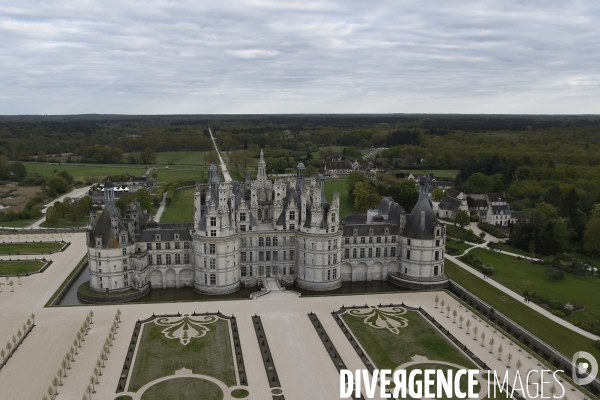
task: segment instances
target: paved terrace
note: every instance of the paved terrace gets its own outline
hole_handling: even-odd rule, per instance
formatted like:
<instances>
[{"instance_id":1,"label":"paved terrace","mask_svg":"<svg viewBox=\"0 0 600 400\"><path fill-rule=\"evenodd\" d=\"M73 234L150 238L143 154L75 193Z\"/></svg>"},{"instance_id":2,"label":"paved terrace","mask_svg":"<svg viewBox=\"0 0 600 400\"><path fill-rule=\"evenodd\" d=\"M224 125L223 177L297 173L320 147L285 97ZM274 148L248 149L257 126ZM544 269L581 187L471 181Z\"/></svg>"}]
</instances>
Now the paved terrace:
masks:
<instances>
[{"instance_id":1,"label":"paved terrace","mask_svg":"<svg viewBox=\"0 0 600 400\"><path fill-rule=\"evenodd\" d=\"M301 298L292 293L273 292L254 301L248 300L151 304L125 304L117 306L82 306L43 308L44 305L86 252L85 237L81 232L63 235L29 235L19 240L65 240L73 243L66 251L48 256L55 262L44 273L22 278L22 284L12 293L4 287L0 297L0 346L11 337L33 311L36 315L36 326L0 373L0 392L4 399L42 399L65 354L72 344L75 334L91 309L95 313L93 325L60 388L58 399L81 399L118 307L122 312L122 322L95 394L91 398L111 400L115 398L116 387L135 322L155 314L173 313L212 312L220 311L227 315L236 315L249 385L250 400L271 399L271 394L251 318L255 314L260 315L286 400L330 400L339 398L339 375L310 321L307 315L311 311L316 313L349 370L364 369L364 365L331 316L331 312L342 306L402 302L412 306L422 306L491 367L503 373L507 361L497 361L497 356L488 353L488 346L483 347L455 323L435 308L434 298L436 294L466 319L472 318L471 331L476 324L486 335L486 343L494 336L496 343L495 348L502 343L504 347L503 359L511 351L513 355L513 366L519 358L525 364L520 370L541 369L536 359L529 359L505 338L481 321L477 321L465 308L444 292L409 293ZM582 398L580 393L576 394L567 389L570 398Z\"/></svg>"}]
</instances>

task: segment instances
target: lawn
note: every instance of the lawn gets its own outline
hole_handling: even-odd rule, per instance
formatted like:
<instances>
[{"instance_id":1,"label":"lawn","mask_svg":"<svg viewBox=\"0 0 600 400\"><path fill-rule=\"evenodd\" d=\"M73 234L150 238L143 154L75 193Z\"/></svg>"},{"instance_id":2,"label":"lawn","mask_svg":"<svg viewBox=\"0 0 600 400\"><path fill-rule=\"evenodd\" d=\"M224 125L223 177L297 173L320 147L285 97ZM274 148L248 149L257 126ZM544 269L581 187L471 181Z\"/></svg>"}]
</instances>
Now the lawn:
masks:
<instances>
[{"instance_id":1,"label":"lawn","mask_svg":"<svg viewBox=\"0 0 600 400\"><path fill-rule=\"evenodd\" d=\"M375 368L395 370L398 366L411 361L413 356L418 355L426 357L433 362L414 365L408 368L407 372L415 368L426 369L447 369L458 370L435 362L440 361L454 363L472 369L476 368L474 363L460 351L421 315L415 311L408 311L399 316L406 319L408 326L398 328L399 333L395 333L387 329L376 329L366 323L364 317L343 313L341 317L373 362ZM467 388L466 378L460 382L463 390ZM390 308L383 308L384 312L394 310ZM378 309L372 309L370 313L378 312ZM370 310L359 310L361 314Z\"/></svg>"},{"instance_id":2,"label":"lawn","mask_svg":"<svg viewBox=\"0 0 600 400\"><path fill-rule=\"evenodd\" d=\"M29 174L36 174L44 176L50 175L62 171L66 171L73 176L75 180L85 181L89 177L95 177L102 179L110 175L124 174L128 173L134 176L140 176L146 171L147 167L141 166L134 166L125 164L109 165L86 164L80 165L65 164L57 165L38 163L27 163L26 167Z\"/></svg>"},{"instance_id":3,"label":"lawn","mask_svg":"<svg viewBox=\"0 0 600 400\"><path fill-rule=\"evenodd\" d=\"M168 169L164 169L162 168L153 170L151 174L152 175L156 174L158 183L167 183L184 180L204 180L204 169L199 167L197 168L190 167L186 168L171 167Z\"/></svg>"},{"instance_id":4,"label":"lawn","mask_svg":"<svg viewBox=\"0 0 600 400\"><path fill-rule=\"evenodd\" d=\"M189 222L193 222L194 206L194 201L195 187L189 187L183 189L175 190L171 204L165 208L165 210L161 218L160 222L166 223Z\"/></svg>"},{"instance_id":5,"label":"lawn","mask_svg":"<svg viewBox=\"0 0 600 400\"><path fill-rule=\"evenodd\" d=\"M401 170L404 172L409 172L413 174L414 175L418 174L419 175L427 173L434 173L434 177L437 178L446 178L455 179L459 172L459 170L437 170L433 169L423 170L415 170L412 169L408 170Z\"/></svg>"},{"instance_id":6,"label":"lawn","mask_svg":"<svg viewBox=\"0 0 600 400\"><path fill-rule=\"evenodd\" d=\"M594 341L578 334L550 320L544 316L524 305L521 301L515 300L496 288L448 260L445 260L445 273L452 279L498 311L504 314L542 340L562 353L569 358L577 351L586 351L600 359L600 350L595 345Z\"/></svg>"},{"instance_id":7,"label":"lawn","mask_svg":"<svg viewBox=\"0 0 600 400\"><path fill-rule=\"evenodd\" d=\"M74 222L70 219L64 218L59 218L56 222L50 223L46 221L39 225L42 227L47 228L66 228L83 227L87 226L90 222L89 216L85 216L81 218Z\"/></svg>"},{"instance_id":8,"label":"lawn","mask_svg":"<svg viewBox=\"0 0 600 400\"><path fill-rule=\"evenodd\" d=\"M325 189L325 195L328 202L332 201L334 192L340 192L340 214L339 216L341 220L346 214L351 214L356 212L352 203L348 196L347 180L327 180L324 185Z\"/></svg>"},{"instance_id":9,"label":"lawn","mask_svg":"<svg viewBox=\"0 0 600 400\"><path fill-rule=\"evenodd\" d=\"M233 355L231 346L228 320L218 319L214 323L201 325L209 329L204 336L194 337L184 346L179 339L167 339L162 332L166 328L153 322L146 323L143 328L128 389L131 392L136 392L147 383L164 376L172 375L176 371L182 368L192 369L194 373L208 375L218 379L228 386L232 386L237 383L235 373ZM202 321L203 317L189 317L194 321ZM197 325L190 325L188 332L193 332Z\"/></svg>"},{"instance_id":10,"label":"lawn","mask_svg":"<svg viewBox=\"0 0 600 400\"><path fill-rule=\"evenodd\" d=\"M158 383L152 386L142 395L141 400L194 400L198 399L209 400L219 400L223 399L223 391L215 384L206 380L195 378L176 378Z\"/></svg>"},{"instance_id":11,"label":"lawn","mask_svg":"<svg viewBox=\"0 0 600 400\"><path fill-rule=\"evenodd\" d=\"M351 315L347 312L341 315L341 317L374 363L377 368L393 370L399 366L412 360L412 356L419 355L424 356L433 361L443 361L457 364L467 367L474 367L473 363L420 314L415 311L408 311L400 317L407 319L408 325L400 329L398 335L387 329L376 329L365 323L365 317ZM384 312L393 310L390 308L383 308ZM369 310L360 310L361 314Z\"/></svg>"},{"instance_id":12,"label":"lawn","mask_svg":"<svg viewBox=\"0 0 600 400\"><path fill-rule=\"evenodd\" d=\"M457 226L450 224L446 224L446 229L447 235L459 240L468 241L474 243L482 243L485 241L472 232L467 229Z\"/></svg>"},{"instance_id":13,"label":"lawn","mask_svg":"<svg viewBox=\"0 0 600 400\"><path fill-rule=\"evenodd\" d=\"M0 227L4 227L19 228L27 227L33 224L38 221L42 218L45 218L45 216L40 216L42 217L31 219L20 219L9 221L4 221L0 222Z\"/></svg>"},{"instance_id":14,"label":"lawn","mask_svg":"<svg viewBox=\"0 0 600 400\"><path fill-rule=\"evenodd\" d=\"M445 249L452 248L459 252L456 254L460 254L459 255L464 253L468 249L473 247L472 245L465 242L460 243L447 241L445 247L447 248Z\"/></svg>"},{"instance_id":15,"label":"lawn","mask_svg":"<svg viewBox=\"0 0 600 400\"><path fill-rule=\"evenodd\" d=\"M534 258L537 258L537 255L533 253L527 252L517 248L509 245L503 242L499 242L497 243L492 243L492 247L497 249L511 253L517 254L522 256Z\"/></svg>"},{"instance_id":16,"label":"lawn","mask_svg":"<svg viewBox=\"0 0 600 400\"><path fill-rule=\"evenodd\" d=\"M179 152L157 152L157 164L186 165L204 165L204 152L198 151L183 151Z\"/></svg>"},{"instance_id":17,"label":"lawn","mask_svg":"<svg viewBox=\"0 0 600 400\"><path fill-rule=\"evenodd\" d=\"M589 295L600 291L600 279L589 276L577 276L573 274L564 273L565 280L551 281L545 277L545 270L546 266L529 263L504 254L483 249L474 249L469 253L481 259L484 264L492 265L494 269L493 279L517 293L522 293L526 290L532 290L546 298L559 300L563 303L579 303L585 306L583 310L575 312L564 319L570 322L596 322L600 317L600 296Z\"/></svg>"},{"instance_id":18,"label":"lawn","mask_svg":"<svg viewBox=\"0 0 600 400\"><path fill-rule=\"evenodd\" d=\"M61 249L65 244L58 242L44 242L42 243L0 243L0 254L42 254L46 253L55 252Z\"/></svg>"},{"instance_id":19,"label":"lawn","mask_svg":"<svg viewBox=\"0 0 600 400\"><path fill-rule=\"evenodd\" d=\"M42 261L28 260L24 261L0 261L0 276L25 275L25 274L39 271L46 263Z\"/></svg>"}]
</instances>

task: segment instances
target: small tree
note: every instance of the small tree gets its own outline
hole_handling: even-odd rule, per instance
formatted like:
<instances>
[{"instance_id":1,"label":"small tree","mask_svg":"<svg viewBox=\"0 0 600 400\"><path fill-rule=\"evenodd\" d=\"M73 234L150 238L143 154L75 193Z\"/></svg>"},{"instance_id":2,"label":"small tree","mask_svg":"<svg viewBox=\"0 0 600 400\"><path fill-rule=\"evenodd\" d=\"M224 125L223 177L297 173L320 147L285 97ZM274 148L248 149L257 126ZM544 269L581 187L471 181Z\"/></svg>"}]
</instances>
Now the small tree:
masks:
<instances>
[{"instance_id":1,"label":"small tree","mask_svg":"<svg viewBox=\"0 0 600 400\"><path fill-rule=\"evenodd\" d=\"M110 348L109 350L110 344L110 340L108 337L105 341L105 345L106 353L110 353Z\"/></svg>"},{"instance_id":2,"label":"small tree","mask_svg":"<svg viewBox=\"0 0 600 400\"><path fill-rule=\"evenodd\" d=\"M444 311L445 302L442 298L441 303L441 313L445 312Z\"/></svg>"},{"instance_id":3,"label":"small tree","mask_svg":"<svg viewBox=\"0 0 600 400\"><path fill-rule=\"evenodd\" d=\"M451 309L449 305L446 307L447 314L447 318L449 318L449 316Z\"/></svg>"},{"instance_id":4,"label":"small tree","mask_svg":"<svg viewBox=\"0 0 600 400\"><path fill-rule=\"evenodd\" d=\"M482 342L481 347L484 347L484 343L485 339L486 336L484 332L482 332L481 337Z\"/></svg>"},{"instance_id":5,"label":"small tree","mask_svg":"<svg viewBox=\"0 0 600 400\"><path fill-rule=\"evenodd\" d=\"M466 323L467 330L467 334L469 334L469 329L470 331L471 322L469 318Z\"/></svg>"},{"instance_id":6,"label":"small tree","mask_svg":"<svg viewBox=\"0 0 600 400\"><path fill-rule=\"evenodd\" d=\"M12 345L9 340L6 345L6 348L9 356L11 353Z\"/></svg>"},{"instance_id":7,"label":"small tree","mask_svg":"<svg viewBox=\"0 0 600 400\"><path fill-rule=\"evenodd\" d=\"M490 351L488 352L493 353L493 346L495 342L494 338L491 338L489 342L490 347Z\"/></svg>"},{"instance_id":8,"label":"small tree","mask_svg":"<svg viewBox=\"0 0 600 400\"><path fill-rule=\"evenodd\" d=\"M101 377L102 375L101 371L102 365L102 363L100 359L98 359L96 363L96 367L95 371L98 371L98 373Z\"/></svg>"},{"instance_id":9,"label":"small tree","mask_svg":"<svg viewBox=\"0 0 600 400\"><path fill-rule=\"evenodd\" d=\"M76 335L76 342L75 342L77 347L81 347L81 344L82 336L81 332L78 331Z\"/></svg>"},{"instance_id":10,"label":"small tree","mask_svg":"<svg viewBox=\"0 0 600 400\"><path fill-rule=\"evenodd\" d=\"M70 356L68 351L63 361L65 361L67 364L67 369L71 369L70 364Z\"/></svg>"},{"instance_id":11,"label":"small tree","mask_svg":"<svg viewBox=\"0 0 600 400\"><path fill-rule=\"evenodd\" d=\"M57 376L59 379L59 386L60 386L64 385L62 383L63 371L62 365L57 372Z\"/></svg>"},{"instance_id":12,"label":"small tree","mask_svg":"<svg viewBox=\"0 0 600 400\"><path fill-rule=\"evenodd\" d=\"M54 395L58 394L57 391L57 387L59 386L60 382L59 378L56 376L55 376L52 381L52 386L54 387L55 391Z\"/></svg>"},{"instance_id":13,"label":"small tree","mask_svg":"<svg viewBox=\"0 0 600 400\"><path fill-rule=\"evenodd\" d=\"M435 306L436 310L438 308L439 296L436 295L434 300L435 302Z\"/></svg>"},{"instance_id":14,"label":"small tree","mask_svg":"<svg viewBox=\"0 0 600 400\"><path fill-rule=\"evenodd\" d=\"M520 370L521 366L522 368L522 363L520 359L518 359L516 364L517 370Z\"/></svg>"},{"instance_id":15,"label":"small tree","mask_svg":"<svg viewBox=\"0 0 600 400\"><path fill-rule=\"evenodd\" d=\"M89 381L92 386L92 393L95 393L95 378L92 374L92 376L90 376Z\"/></svg>"},{"instance_id":16,"label":"small tree","mask_svg":"<svg viewBox=\"0 0 600 400\"><path fill-rule=\"evenodd\" d=\"M50 385L47 390L48 395L49 395L51 399L54 394L54 390L52 386L53 385Z\"/></svg>"},{"instance_id":17,"label":"small tree","mask_svg":"<svg viewBox=\"0 0 600 400\"><path fill-rule=\"evenodd\" d=\"M69 354L71 361L74 361L74 354L75 352L72 346L69 351Z\"/></svg>"},{"instance_id":18,"label":"small tree","mask_svg":"<svg viewBox=\"0 0 600 400\"><path fill-rule=\"evenodd\" d=\"M6 355L6 353L4 349L1 349L0 352L0 356L2 359L2 361L3 363Z\"/></svg>"},{"instance_id":19,"label":"small tree","mask_svg":"<svg viewBox=\"0 0 600 400\"><path fill-rule=\"evenodd\" d=\"M81 336L81 341L85 341L84 336L84 330L83 326L82 326L79 331L79 333Z\"/></svg>"},{"instance_id":20,"label":"small tree","mask_svg":"<svg viewBox=\"0 0 600 400\"><path fill-rule=\"evenodd\" d=\"M90 318L90 324L93 324L93 320L94 312L91 310L89 314Z\"/></svg>"},{"instance_id":21,"label":"small tree","mask_svg":"<svg viewBox=\"0 0 600 400\"><path fill-rule=\"evenodd\" d=\"M462 324L464 320L464 318L461 314L459 317L459 328L462 329Z\"/></svg>"},{"instance_id":22,"label":"small tree","mask_svg":"<svg viewBox=\"0 0 600 400\"><path fill-rule=\"evenodd\" d=\"M500 345L497 350L498 352L498 360L501 360L502 359L501 355L503 351L503 349L502 345Z\"/></svg>"},{"instance_id":23,"label":"small tree","mask_svg":"<svg viewBox=\"0 0 600 400\"><path fill-rule=\"evenodd\" d=\"M557 391L556 387L554 386L556 385L552 385L549 390L550 394L551 394L551 398L554 398Z\"/></svg>"},{"instance_id":24,"label":"small tree","mask_svg":"<svg viewBox=\"0 0 600 400\"><path fill-rule=\"evenodd\" d=\"M456 321L456 318L457 314L458 314L456 310L453 310L453 323L457 322Z\"/></svg>"},{"instance_id":25,"label":"small tree","mask_svg":"<svg viewBox=\"0 0 600 400\"><path fill-rule=\"evenodd\" d=\"M23 335L21 330L19 329L17 333L18 341L21 342L21 339L22 335Z\"/></svg>"},{"instance_id":26,"label":"small tree","mask_svg":"<svg viewBox=\"0 0 600 400\"><path fill-rule=\"evenodd\" d=\"M511 352L510 351L507 357L507 368L510 368L511 366L511 362L513 357Z\"/></svg>"},{"instance_id":27,"label":"small tree","mask_svg":"<svg viewBox=\"0 0 600 400\"><path fill-rule=\"evenodd\" d=\"M17 343L17 339L15 335L13 335L12 338L13 347L15 347L16 343Z\"/></svg>"},{"instance_id":28,"label":"small tree","mask_svg":"<svg viewBox=\"0 0 600 400\"><path fill-rule=\"evenodd\" d=\"M99 375L101 375L99 368L94 368L94 375L96 384L98 384L99 383L98 378Z\"/></svg>"},{"instance_id":29,"label":"small tree","mask_svg":"<svg viewBox=\"0 0 600 400\"><path fill-rule=\"evenodd\" d=\"M478 330L478 326L475 326L474 329L474 339L472 340L476 340L477 338Z\"/></svg>"},{"instance_id":30,"label":"small tree","mask_svg":"<svg viewBox=\"0 0 600 400\"><path fill-rule=\"evenodd\" d=\"M14 292L14 283L11 279L9 283L9 284L11 288L11 292Z\"/></svg>"},{"instance_id":31,"label":"small tree","mask_svg":"<svg viewBox=\"0 0 600 400\"><path fill-rule=\"evenodd\" d=\"M458 210L454 219L455 224L459 225L461 229L465 229L463 228L470 223L470 217L468 212L463 210Z\"/></svg>"},{"instance_id":32,"label":"small tree","mask_svg":"<svg viewBox=\"0 0 600 400\"><path fill-rule=\"evenodd\" d=\"M91 399L92 388L89 384L84 391L88 394L89 399Z\"/></svg>"},{"instance_id":33,"label":"small tree","mask_svg":"<svg viewBox=\"0 0 600 400\"><path fill-rule=\"evenodd\" d=\"M35 320L35 315L33 312L30 317L32 321L32 324L35 324L34 318Z\"/></svg>"}]
</instances>

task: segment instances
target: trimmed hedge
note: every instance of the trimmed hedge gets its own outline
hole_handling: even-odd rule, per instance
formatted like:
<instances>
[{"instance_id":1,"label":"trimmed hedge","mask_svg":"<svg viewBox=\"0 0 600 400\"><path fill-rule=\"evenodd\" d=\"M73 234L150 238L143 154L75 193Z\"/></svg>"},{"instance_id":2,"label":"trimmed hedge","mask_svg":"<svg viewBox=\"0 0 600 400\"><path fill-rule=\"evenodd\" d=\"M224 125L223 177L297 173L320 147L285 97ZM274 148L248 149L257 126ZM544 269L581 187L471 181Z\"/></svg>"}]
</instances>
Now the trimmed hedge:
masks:
<instances>
[{"instance_id":1,"label":"trimmed hedge","mask_svg":"<svg viewBox=\"0 0 600 400\"><path fill-rule=\"evenodd\" d=\"M497 228L493 225L486 222L479 222L477 226L478 226L478 228L487 233L498 238L499 238L503 239L509 237L505 233Z\"/></svg>"}]
</instances>

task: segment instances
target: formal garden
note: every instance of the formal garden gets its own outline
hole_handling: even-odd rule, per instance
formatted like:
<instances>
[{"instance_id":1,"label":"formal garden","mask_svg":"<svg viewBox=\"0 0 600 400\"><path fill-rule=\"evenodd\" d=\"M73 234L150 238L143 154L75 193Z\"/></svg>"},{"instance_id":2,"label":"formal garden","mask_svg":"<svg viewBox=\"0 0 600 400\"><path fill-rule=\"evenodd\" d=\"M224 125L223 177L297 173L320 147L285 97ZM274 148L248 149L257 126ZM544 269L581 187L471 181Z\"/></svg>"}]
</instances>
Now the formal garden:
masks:
<instances>
[{"instance_id":1,"label":"formal garden","mask_svg":"<svg viewBox=\"0 0 600 400\"><path fill-rule=\"evenodd\" d=\"M9 276L24 275L40 271L47 263L47 261L39 260L2 260L0 263L0 276Z\"/></svg>"},{"instance_id":2,"label":"formal garden","mask_svg":"<svg viewBox=\"0 0 600 400\"><path fill-rule=\"evenodd\" d=\"M158 317L142 324L137 347L130 370L126 391L131 394L141 392L142 400L196 399L219 400L224 398L224 394L237 398L245 398L250 394L247 390L237 387L239 383L232 344L232 320L218 314L186 315L180 316ZM122 393L118 398L127 399L127 393ZM234 345L239 347L239 341Z\"/></svg>"},{"instance_id":3,"label":"formal garden","mask_svg":"<svg viewBox=\"0 0 600 400\"><path fill-rule=\"evenodd\" d=\"M15 243L0 243L0 255L13 255L36 254L47 254L59 251L65 246L65 243L57 242L19 242Z\"/></svg>"}]
</instances>

